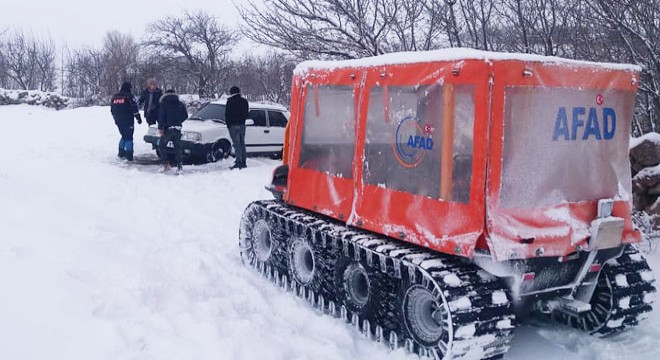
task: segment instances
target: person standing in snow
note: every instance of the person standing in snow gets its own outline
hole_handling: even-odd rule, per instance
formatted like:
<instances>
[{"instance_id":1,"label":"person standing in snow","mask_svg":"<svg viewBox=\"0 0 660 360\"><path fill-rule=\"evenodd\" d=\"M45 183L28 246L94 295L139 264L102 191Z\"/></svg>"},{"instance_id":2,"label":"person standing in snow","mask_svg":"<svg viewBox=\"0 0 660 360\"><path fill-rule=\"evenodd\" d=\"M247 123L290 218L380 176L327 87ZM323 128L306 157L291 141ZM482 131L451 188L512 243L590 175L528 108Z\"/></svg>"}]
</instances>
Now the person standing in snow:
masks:
<instances>
[{"instance_id":1,"label":"person standing in snow","mask_svg":"<svg viewBox=\"0 0 660 360\"><path fill-rule=\"evenodd\" d=\"M159 114L159 101L163 94L162 90L158 86L158 82L153 78L147 79L147 88L144 89L139 99L138 104L141 108L142 106L144 111L144 116L148 125L152 125L157 123L158 118Z\"/></svg>"},{"instance_id":2,"label":"person standing in snow","mask_svg":"<svg viewBox=\"0 0 660 360\"><path fill-rule=\"evenodd\" d=\"M119 143L119 148L118 157L129 161L133 161L133 151L134 117L137 121L139 125L142 123L137 104L132 93L132 86L130 82L124 82L121 86L120 91L111 98L111 113L118 128L121 136Z\"/></svg>"},{"instance_id":3,"label":"person standing in snow","mask_svg":"<svg viewBox=\"0 0 660 360\"><path fill-rule=\"evenodd\" d=\"M160 171L163 172L170 169L170 160L167 151L167 143L172 142L177 169L177 175L182 171L182 147L181 149L182 124L188 117L186 106L180 101L178 95L172 89L166 91L164 95L160 98L160 103L158 121L158 127L161 138L160 143L160 152L163 163L162 167Z\"/></svg>"},{"instance_id":4,"label":"person standing in snow","mask_svg":"<svg viewBox=\"0 0 660 360\"><path fill-rule=\"evenodd\" d=\"M241 169L246 168L246 152L245 141L246 127L245 122L248 117L249 111L249 104L247 100L241 96L240 89L236 86L232 86L230 89L230 95L226 102L225 115L225 119L235 150L235 164L229 169Z\"/></svg>"}]
</instances>

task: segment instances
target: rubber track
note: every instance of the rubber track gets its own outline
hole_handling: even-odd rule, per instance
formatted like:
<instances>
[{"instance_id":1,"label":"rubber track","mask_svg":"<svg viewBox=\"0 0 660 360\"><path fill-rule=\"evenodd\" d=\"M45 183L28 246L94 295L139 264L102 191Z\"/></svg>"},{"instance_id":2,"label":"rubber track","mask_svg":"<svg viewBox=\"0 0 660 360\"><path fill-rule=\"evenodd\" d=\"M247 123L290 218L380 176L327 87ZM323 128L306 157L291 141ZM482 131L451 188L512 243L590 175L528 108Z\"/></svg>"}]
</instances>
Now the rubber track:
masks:
<instances>
[{"instance_id":1,"label":"rubber track","mask_svg":"<svg viewBox=\"0 0 660 360\"><path fill-rule=\"evenodd\" d=\"M269 280L307 300L310 304L323 312L350 322L362 334L377 341L389 344L391 348L402 347L423 357L439 359L500 359L508 349L513 335L514 319L510 293L501 280L458 258L449 256L375 234L355 229L313 213L290 207L277 201L258 201L249 205L244 214L241 225L241 255L244 263L253 267ZM449 306L452 320L451 334L446 334L450 352L438 346L423 346L411 339L402 320L401 290L413 285L427 287L439 300L443 297ZM369 279L379 283L378 303L383 306L367 314L352 313L342 302L333 275L339 259L353 259L364 265L370 273ZM320 275L310 284L301 288L295 281L287 260L287 239L301 237L309 239L318 258L315 262L316 270ZM272 229L273 253L266 263L259 262L250 250L250 245L244 240L251 237L251 226L260 219L266 220Z\"/></svg>"},{"instance_id":2,"label":"rubber track","mask_svg":"<svg viewBox=\"0 0 660 360\"><path fill-rule=\"evenodd\" d=\"M628 245L621 256L607 262L603 267L595 295L591 302L593 307L604 306L603 308L595 309L582 316L577 317L561 313L554 313L554 319L573 327L598 336L606 336L623 331L629 327L638 325L652 310L652 305L655 295L656 289L653 284L655 280L653 274L646 261L634 246ZM599 289L604 293L602 298L597 298ZM611 292L612 296L607 295Z\"/></svg>"}]
</instances>

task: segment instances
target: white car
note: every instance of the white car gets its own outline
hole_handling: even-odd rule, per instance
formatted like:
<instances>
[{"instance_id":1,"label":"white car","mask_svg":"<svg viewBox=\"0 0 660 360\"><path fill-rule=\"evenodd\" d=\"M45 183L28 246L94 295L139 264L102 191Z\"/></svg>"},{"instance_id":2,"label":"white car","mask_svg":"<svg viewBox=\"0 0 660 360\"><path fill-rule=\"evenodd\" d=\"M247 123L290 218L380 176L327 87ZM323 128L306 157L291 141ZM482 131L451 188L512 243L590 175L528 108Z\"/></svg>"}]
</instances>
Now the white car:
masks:
<instances>
[{"instance_id":1,"label":"white car","mask_svg":"<svg viewBox=\"0 0 660 360\"><path fill-rule=\"evenodd\" d=\"M182 145L184 157L202 159L210 162L214 162L228 157L233 151L232 141L225 123L225 100L219 100L207 104L183 122L182 131ZM285 128L290 115L289 111L281 105L250 102L249 116L246 122L246 150L248 155L262 155L281 156L285 133ZM152 125L144 137L145 141L151 144L158 154L160 150L158 145L160 138L158 132L157 125ZM172 144L168 144L168 148L172 148Z\"/></svg>"}]
</instances>

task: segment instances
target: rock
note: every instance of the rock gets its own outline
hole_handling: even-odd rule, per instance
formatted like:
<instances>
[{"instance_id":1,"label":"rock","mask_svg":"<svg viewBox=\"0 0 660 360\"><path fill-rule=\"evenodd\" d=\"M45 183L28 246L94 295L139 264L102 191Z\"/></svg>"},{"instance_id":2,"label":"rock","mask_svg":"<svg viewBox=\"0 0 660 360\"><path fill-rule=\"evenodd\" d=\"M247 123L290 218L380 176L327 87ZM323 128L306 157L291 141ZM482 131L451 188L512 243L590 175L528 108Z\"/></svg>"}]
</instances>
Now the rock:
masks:
<instances>
[{"instance_id":1,"label":"rock","mask_svg":"<svg viewBox=\"0 0 660 360\"><path fill-rule=\"evenodd\" d=\"M660 184L659 184L652 187L647 190L647 193L651 195L660 195Z\"/></svg>"},{"instance_id":2,"label":"rock","mask_svg":"<svg viewBox=\"0 0 660 360\"><path fill-rule=\"evenodd\" d=\"M637 174L637 173L645 168L644 164L632 162L632 158L631 161L631 166L632 174L633 176Z\"/></svg>"},{"instance_id":3,"label":"rock","mask_svg":"<svg viewBox=\"0 0 660 360\"><path fill-rule=\"evenodd\" d=\"M660 164L660 147L657 142L650 139L645 139L640 143L634 147L630 149L630 155L631 163L636 164L636 168L643 167L655 166Z\"/></svg>"},{"instance_id":4,"label":"rock","mask_svg":"<svg viewBox=\"0 0 660 360\"><path fill-rule=\"evenodd\" d=\"M660 168L656 166L657 167L649 167L644 169L640 171L633 177L632 182L632 186L633 192L638 194L643 195L648 193L649 189L657 187L660 183Z\"/></svg>"}]
</instances>

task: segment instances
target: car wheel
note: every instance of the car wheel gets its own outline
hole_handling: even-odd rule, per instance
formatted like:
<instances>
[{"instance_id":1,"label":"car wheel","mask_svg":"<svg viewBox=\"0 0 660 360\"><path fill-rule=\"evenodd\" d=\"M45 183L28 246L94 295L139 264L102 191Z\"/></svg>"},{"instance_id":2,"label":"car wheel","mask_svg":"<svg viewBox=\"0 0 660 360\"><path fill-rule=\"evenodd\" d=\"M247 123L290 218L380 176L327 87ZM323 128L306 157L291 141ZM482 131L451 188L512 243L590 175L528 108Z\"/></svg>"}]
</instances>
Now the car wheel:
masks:
<instances>
[{"instance_id":1,"label":"car wheel","mask_svg":"<svg viewBox=\"0 0 660 360\"><path fill-rule=\"evenodd\" d=\"M271 155L271 158L277 160L282 159L283 155L283 151L277 151Z\"/></svg>"},{"instance_id":2,"label":"car wheel","mask_svg":"<svg viewBox=\"0 0 660 360\"><path fill-rule=\"evenodd\" d=\"M206 160L209 162L216 162L223 159L228 157L230 152L230 145L228 141L224 140L220 140L213 145L209 151L206 156Z\"/></svg>"}]
</instances>

